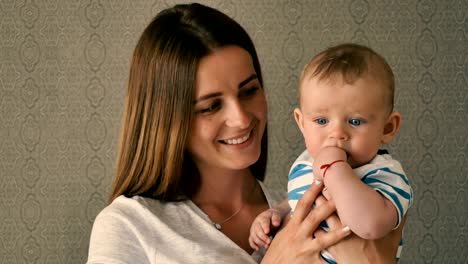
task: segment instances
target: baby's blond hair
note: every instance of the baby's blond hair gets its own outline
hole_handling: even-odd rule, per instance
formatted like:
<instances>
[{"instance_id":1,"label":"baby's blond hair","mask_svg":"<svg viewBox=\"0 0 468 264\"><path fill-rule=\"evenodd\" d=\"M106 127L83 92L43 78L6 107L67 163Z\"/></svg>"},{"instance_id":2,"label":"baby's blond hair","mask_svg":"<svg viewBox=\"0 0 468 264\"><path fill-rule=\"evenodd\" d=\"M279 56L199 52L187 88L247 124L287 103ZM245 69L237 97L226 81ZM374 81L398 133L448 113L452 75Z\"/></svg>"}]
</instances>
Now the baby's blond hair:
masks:
<instances>
[{"instance_id":1,"label":"baby's blond hair","mask_svg":"<svg viewBox=\"0 0 468 264\"><path fill-rule=\"evenodd\" d=\"M303 70L300 77L300 94L303 83L306 78L313 78L317 77L319 81L332 81L341 80L348 84L352 84L358 79L370 74L370 76L382 82L384 88L386 88L386 99L390 112L393 111L395 83L392 69L383 57L368 47L351 43L344 43L327 49L313 57Z\"/></svg>"}]
</instances>

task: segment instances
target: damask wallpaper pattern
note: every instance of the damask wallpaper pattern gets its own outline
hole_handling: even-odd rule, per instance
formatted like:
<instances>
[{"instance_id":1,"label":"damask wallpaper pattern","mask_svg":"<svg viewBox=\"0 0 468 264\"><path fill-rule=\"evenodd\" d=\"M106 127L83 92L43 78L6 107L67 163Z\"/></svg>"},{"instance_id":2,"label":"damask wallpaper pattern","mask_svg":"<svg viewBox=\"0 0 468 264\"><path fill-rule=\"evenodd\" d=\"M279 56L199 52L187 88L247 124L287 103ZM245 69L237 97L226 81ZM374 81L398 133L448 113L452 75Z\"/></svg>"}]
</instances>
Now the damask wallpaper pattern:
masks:
<instances>
[{"instance_id":1,"label":"damask wallpaper pattern","mask_svg":"<svg viewBox=\"0 0 468 264\"><path fill-rule=\"evenodd\" d=\"M87 254L90 230L95 216L105 206L112 177L129 62L137 37L158 10L183 1L159 0L80 0L0 0L0 263L85 263ZM330 45L345 41L352 41L369 45L386 57L395 71L397 82L396 109L403 114L403 129L389 149L403 164L414 187L415 199L405 230L405 246L401 263L468 263L467 173L468 85L468 0L385 1L381 0L210 0L201 2L220 9L238 20L250 33L256 44L262 65L270 110L270 150L267 183L277 196L285 196L288 168L304 146L291 114L296 104L297 77L302 67L312 55Z\"/></svg>"}]
</instances>

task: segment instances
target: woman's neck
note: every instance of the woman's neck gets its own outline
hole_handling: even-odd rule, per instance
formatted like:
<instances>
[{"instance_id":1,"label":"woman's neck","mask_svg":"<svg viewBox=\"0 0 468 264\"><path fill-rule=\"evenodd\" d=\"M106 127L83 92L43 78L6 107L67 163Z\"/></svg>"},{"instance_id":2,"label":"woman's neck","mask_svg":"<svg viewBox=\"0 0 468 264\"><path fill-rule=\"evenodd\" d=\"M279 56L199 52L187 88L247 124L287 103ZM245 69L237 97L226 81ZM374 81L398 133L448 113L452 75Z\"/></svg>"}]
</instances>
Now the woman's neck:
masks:
<instances>
[{"instance_id":1,"label":"woman's neck","mask_svg":"<svg viewBox=\"0 0 468 264\"><path fill-rule=\"evenodd\" d=\"M191 198L198 206L211 206L228 208L231 207L236 208L238 207L248 200L251 191L257 183L249 168L244 170L234 171L220 171L200 172L200 182L201 180L199 191Z\"/></svg>"},{"instance_id":2,"label":"woman's neck","mask_svg":"<svg viewBox=\"0 0 468 264\"><path fill-rule=\"evenodd\" d=\"M192 197L192 201L205 213L216 229L222 232L241 248L251 255L253 251L248 242L249 232L252 222L257 215L268 208L268 204L256 179L252 174L249 168L241 171L218 171L207 174L205 170L200 173L201 184L198 192Z\"/></svg>"}]
</instances>

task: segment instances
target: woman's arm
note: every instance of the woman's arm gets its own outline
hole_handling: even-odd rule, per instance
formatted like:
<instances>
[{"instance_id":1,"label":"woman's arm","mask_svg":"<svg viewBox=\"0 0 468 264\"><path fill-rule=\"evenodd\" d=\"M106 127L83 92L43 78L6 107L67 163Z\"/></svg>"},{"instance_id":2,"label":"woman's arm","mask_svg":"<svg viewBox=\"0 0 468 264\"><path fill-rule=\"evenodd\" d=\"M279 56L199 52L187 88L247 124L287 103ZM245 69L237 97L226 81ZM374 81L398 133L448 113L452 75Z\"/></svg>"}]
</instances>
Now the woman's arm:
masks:
<instances>
[{"instance_id":1,"label":"woman's arm","mask_svg":"<svg viewBox=\"0 0 468 264\"><path fill-rule=\"evenodd\" d=\"M294 215L286 226L277 233L261 263L267 264L276 263L324 263L319 254L321 250L330 246L341 240L351 233L348 228L337 228L330 232L322 234L319 238L314 238L313 233L318 228L319 224L335 211L335 207L332 201L325 201L311 211L310 209L314 201L321 191L324 186L313 184L304 194L304 195L298 203Z\"/></svg>"}]
</instances>

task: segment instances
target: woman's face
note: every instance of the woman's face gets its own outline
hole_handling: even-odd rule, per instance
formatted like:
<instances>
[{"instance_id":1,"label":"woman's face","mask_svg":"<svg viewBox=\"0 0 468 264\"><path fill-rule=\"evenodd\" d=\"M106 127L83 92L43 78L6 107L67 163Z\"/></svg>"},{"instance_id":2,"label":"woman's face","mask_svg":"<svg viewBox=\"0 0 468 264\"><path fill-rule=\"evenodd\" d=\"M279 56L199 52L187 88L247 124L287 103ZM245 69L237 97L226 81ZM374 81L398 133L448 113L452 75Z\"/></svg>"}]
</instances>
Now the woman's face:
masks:
<instances>
[{"instance_id":1,"label":"woman's face","mask_svg":"<svg viewBox=\"0 0 468 264\"><path fill-rule=\"evenodd\" d=\"M239 170L249 167L259 159L261 150L261 139L265 129L267 117L267 105L264 93L256 74L250 54L245 50L237 46L228 46L217 50L204 58L199 63L196 81L194 109L194 117L189 132L187 148L201 173L206 170L219 169Z\"/></svg>"}]
</instances>

